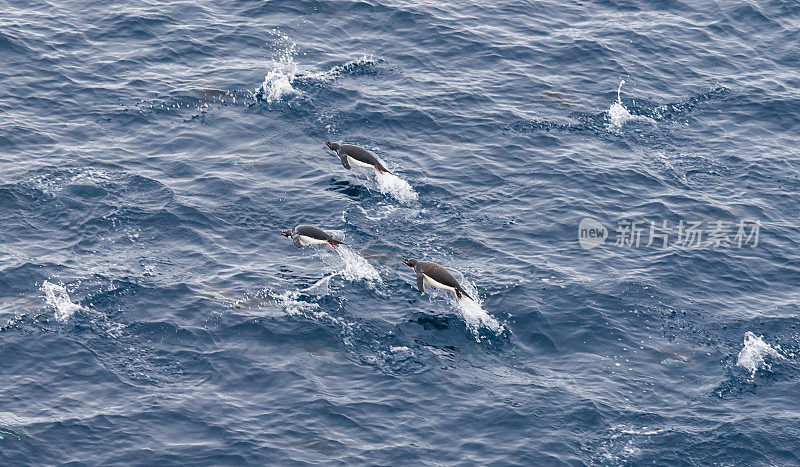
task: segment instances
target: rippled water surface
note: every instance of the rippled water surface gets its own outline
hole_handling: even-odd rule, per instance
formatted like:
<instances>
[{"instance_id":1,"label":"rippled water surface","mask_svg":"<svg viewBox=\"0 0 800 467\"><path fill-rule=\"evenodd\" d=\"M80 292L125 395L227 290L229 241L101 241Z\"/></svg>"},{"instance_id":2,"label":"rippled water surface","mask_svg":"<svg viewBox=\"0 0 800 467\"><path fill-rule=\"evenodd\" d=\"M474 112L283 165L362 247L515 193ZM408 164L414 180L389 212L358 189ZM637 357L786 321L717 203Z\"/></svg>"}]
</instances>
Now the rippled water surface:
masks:
<instances>
[{"instance_id":1,"label":"rippled water surface","mask_svg":"<svg viewBox=\"0 0 800 467\"><path fill-rule=\"evenodd\" d=\"M795 465L800 462L800 337L798 333L800 142L800 4L793 0L720 1L628 0L571 2L315 1L92 2L0 0L0 432L1 464L213 464L318 463L399 465L440 464L643 464ZM614 245L617 224L626 221L759 221L759 244L725 248L644 247ZM420 295L412 272L399 258L411 256L449 267L475 302L432 290ZM395 175L344 169L324 141L356 143L375 152ZM347 246L297 249L279 232L301 223L321 226ZM580 247L577 223L590 216L610 229L610 239L594 250Z\"/></svg>"}]
</instances>

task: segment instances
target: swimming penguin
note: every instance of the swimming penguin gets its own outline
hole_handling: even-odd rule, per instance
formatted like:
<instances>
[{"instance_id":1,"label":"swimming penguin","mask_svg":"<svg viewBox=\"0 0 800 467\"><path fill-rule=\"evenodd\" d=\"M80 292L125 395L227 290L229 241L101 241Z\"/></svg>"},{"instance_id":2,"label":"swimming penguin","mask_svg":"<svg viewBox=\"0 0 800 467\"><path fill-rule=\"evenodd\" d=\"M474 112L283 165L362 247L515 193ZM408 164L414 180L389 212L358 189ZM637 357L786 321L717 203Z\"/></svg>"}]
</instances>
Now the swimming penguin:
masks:
<instances>
[{"instance_id":1,"label":"swimming penguin","mask_svg":"<svg viewBox=\"0 0 800 467\"><path fill-rule=\"evenodd\" d=\"M307 225L298 225L291 231L281 231L282 235L292 238L294 245L299 248L306 246L324 244L326 243L335 249L338 245L346 243L334 239L328 234L319 228Z\"/></svg>"},{"instance_id":2,"label":"swimming penguin","mask_svg":"<svg viewBox=\"0 0 800 467\"><path fill-rule=\"evenodd\" d=\"M352 165L360 167L369 167L373 168L379 173L393 173L385 168L377 157L370 152L360 147L354 145L333 143L326 141L326 146L335 152L339 157L343 166L350 171Z\"/></svg>"},{"instance_id":3,"label":"swimming penguin","mask_svg":"<svg viewBox=\"0 0 800 467\"><path fill-rule=\"evenodd\" d=\"M403 262L408 266L413 268L417 275L417 286L420 292L424 292L424 284L440 289L453 291L458 299L463 295L474 301L464 290L450 273L440 265L430 262L421 262L414 259L407 259L403 258Z\"/></svg>"}]
</instances>

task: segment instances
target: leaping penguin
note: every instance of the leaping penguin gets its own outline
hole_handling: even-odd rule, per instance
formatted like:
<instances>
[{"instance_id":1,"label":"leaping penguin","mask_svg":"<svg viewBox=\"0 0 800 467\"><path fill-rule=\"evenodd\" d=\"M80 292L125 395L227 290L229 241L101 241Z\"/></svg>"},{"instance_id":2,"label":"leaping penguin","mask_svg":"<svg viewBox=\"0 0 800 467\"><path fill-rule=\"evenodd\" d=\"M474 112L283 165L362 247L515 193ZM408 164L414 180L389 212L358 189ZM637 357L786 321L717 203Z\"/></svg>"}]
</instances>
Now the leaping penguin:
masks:
<instances>
[{"instance_id":1,"label":"leaping penguin","mask_svg":"<svg viewBox=\"0 0 800 467\"><path fill-rule=\"evenodd\" d=\"M281 231L281 234L287 237L291 237L295 246L299 248L311 245L328 244L333 248L346 243L337 240L319 228L307 225L298 225L291 231Z\"/></svg>"},{"instance_id":2,"label":"leaping penguin","mask_svg":"<svg viewBox=\"0 0 800 467\"><path fill-rule=\"evenodd\" d=\"M373 168L379 173L393 173L385 168L377 157L367 150L355 145L332 143L326 140L325 145L335 152L339 157L343 166L350 171L351 165L361 167Z\"/></svg>"},{"instance_id":3,"label":"leaping penguin","mask_svg":"<svg viewBox=\"0 0 800 467\"><path fill-rule=\"evenodd\" d=\"M417 286L420 292L424 292L424 285L426 284L435 288L446 290L453 291L458 299L463 295L474 301L464 290L458 283L454 277L443 267L435 263L418 261L414 259L407 259L403 258L403 262L408 266L413 268L417 275Z\"/></svg>"}]
</instances>

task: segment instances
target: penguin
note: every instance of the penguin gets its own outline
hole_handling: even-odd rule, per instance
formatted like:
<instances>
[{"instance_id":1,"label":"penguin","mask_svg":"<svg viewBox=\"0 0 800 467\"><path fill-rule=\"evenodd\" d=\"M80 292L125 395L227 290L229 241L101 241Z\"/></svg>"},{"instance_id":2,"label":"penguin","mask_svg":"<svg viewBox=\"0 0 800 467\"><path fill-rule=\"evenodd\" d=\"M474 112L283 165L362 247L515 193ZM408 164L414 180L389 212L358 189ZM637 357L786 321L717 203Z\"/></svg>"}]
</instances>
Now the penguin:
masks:
<instances>
[{"instance_id":1,"label":"penguin","mask_svg":"<svg viewBox=\"0 0 800 467\"><path fill-rule=\"evenodd\" d=\"M343 166L350 171L351 165L361 167L374 168L379 174L386 173L393 173L385 168L377 157L370 152L360 147L354 145L333 143L326 141L326 146L335 152L339 157Z\"/></svg>"},{"instance_id":2,"label":"penguin","mask_svg":"<svg viewBox=\"0 0 800 467\"><path fill-rule=\"evenodd\" d=\"M417 286L420 292L424 292L424 285L426 284L435 288L446 290L453 291L457 299L461 299L462 295L474 301L474 299L468 295L451 274L443 267L435 263L418 261L414 259L407 259L403 258L403 262L408 266L413 268L417 275Z\"/></svg>"},{"instance_id":3,"label":"penguin","mask_svg":"<svg viewBox=\"0 0 800 467\"><path fill-rule=\"evenodd\" d=\"M281 231L281 234L287 237L291 237L295 246L299 248L311 245L328 244L333 248L345 243L334 239L328 234L319 228L307 225L298 225L291 231Z\"/></svg>"}]
</instances>

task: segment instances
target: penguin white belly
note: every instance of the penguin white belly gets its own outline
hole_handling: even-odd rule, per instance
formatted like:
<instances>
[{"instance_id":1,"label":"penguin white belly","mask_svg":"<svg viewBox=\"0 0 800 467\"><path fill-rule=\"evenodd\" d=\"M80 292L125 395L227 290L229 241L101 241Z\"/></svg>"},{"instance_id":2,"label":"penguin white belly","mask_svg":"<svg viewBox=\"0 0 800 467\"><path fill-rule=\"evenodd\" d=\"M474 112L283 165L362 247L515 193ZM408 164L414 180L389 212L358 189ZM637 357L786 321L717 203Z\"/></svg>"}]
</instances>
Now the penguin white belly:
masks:
<instances>
[{"instance_id":1,"label":"penguin white belly","mask_svg":"<svg viewBox=\"0 0 800 467\"><path fill-rule=\"evenodd\" d=\"M325 240L321 240L306 236L302 235L298 235L301 244L305 246L314 245L325 244L328 242Z\"/></svg>"},{"instance_id":2,"label":"penguin white belly","mask_svg":"<svg viewBox=\"0 0 800 467\"><path fill-rule=\"evenodd\" d=\"M424 274L423 275L423 280L426 285L439 289L451 291L455 291L454 287L448 286L438 282L428 276Z\"/></svg>"},{"instance_id":3,"label":"penguin white belly","mask_svg":"<svg viewBox=\"0 0 800 467\"><path fill-rule=\"evenodd\" d=\"M368 168L373 168L373 165L360 161L349 156L347 156L348 162L351 166L354 166Z\"/></svg>"}]
</instances>

